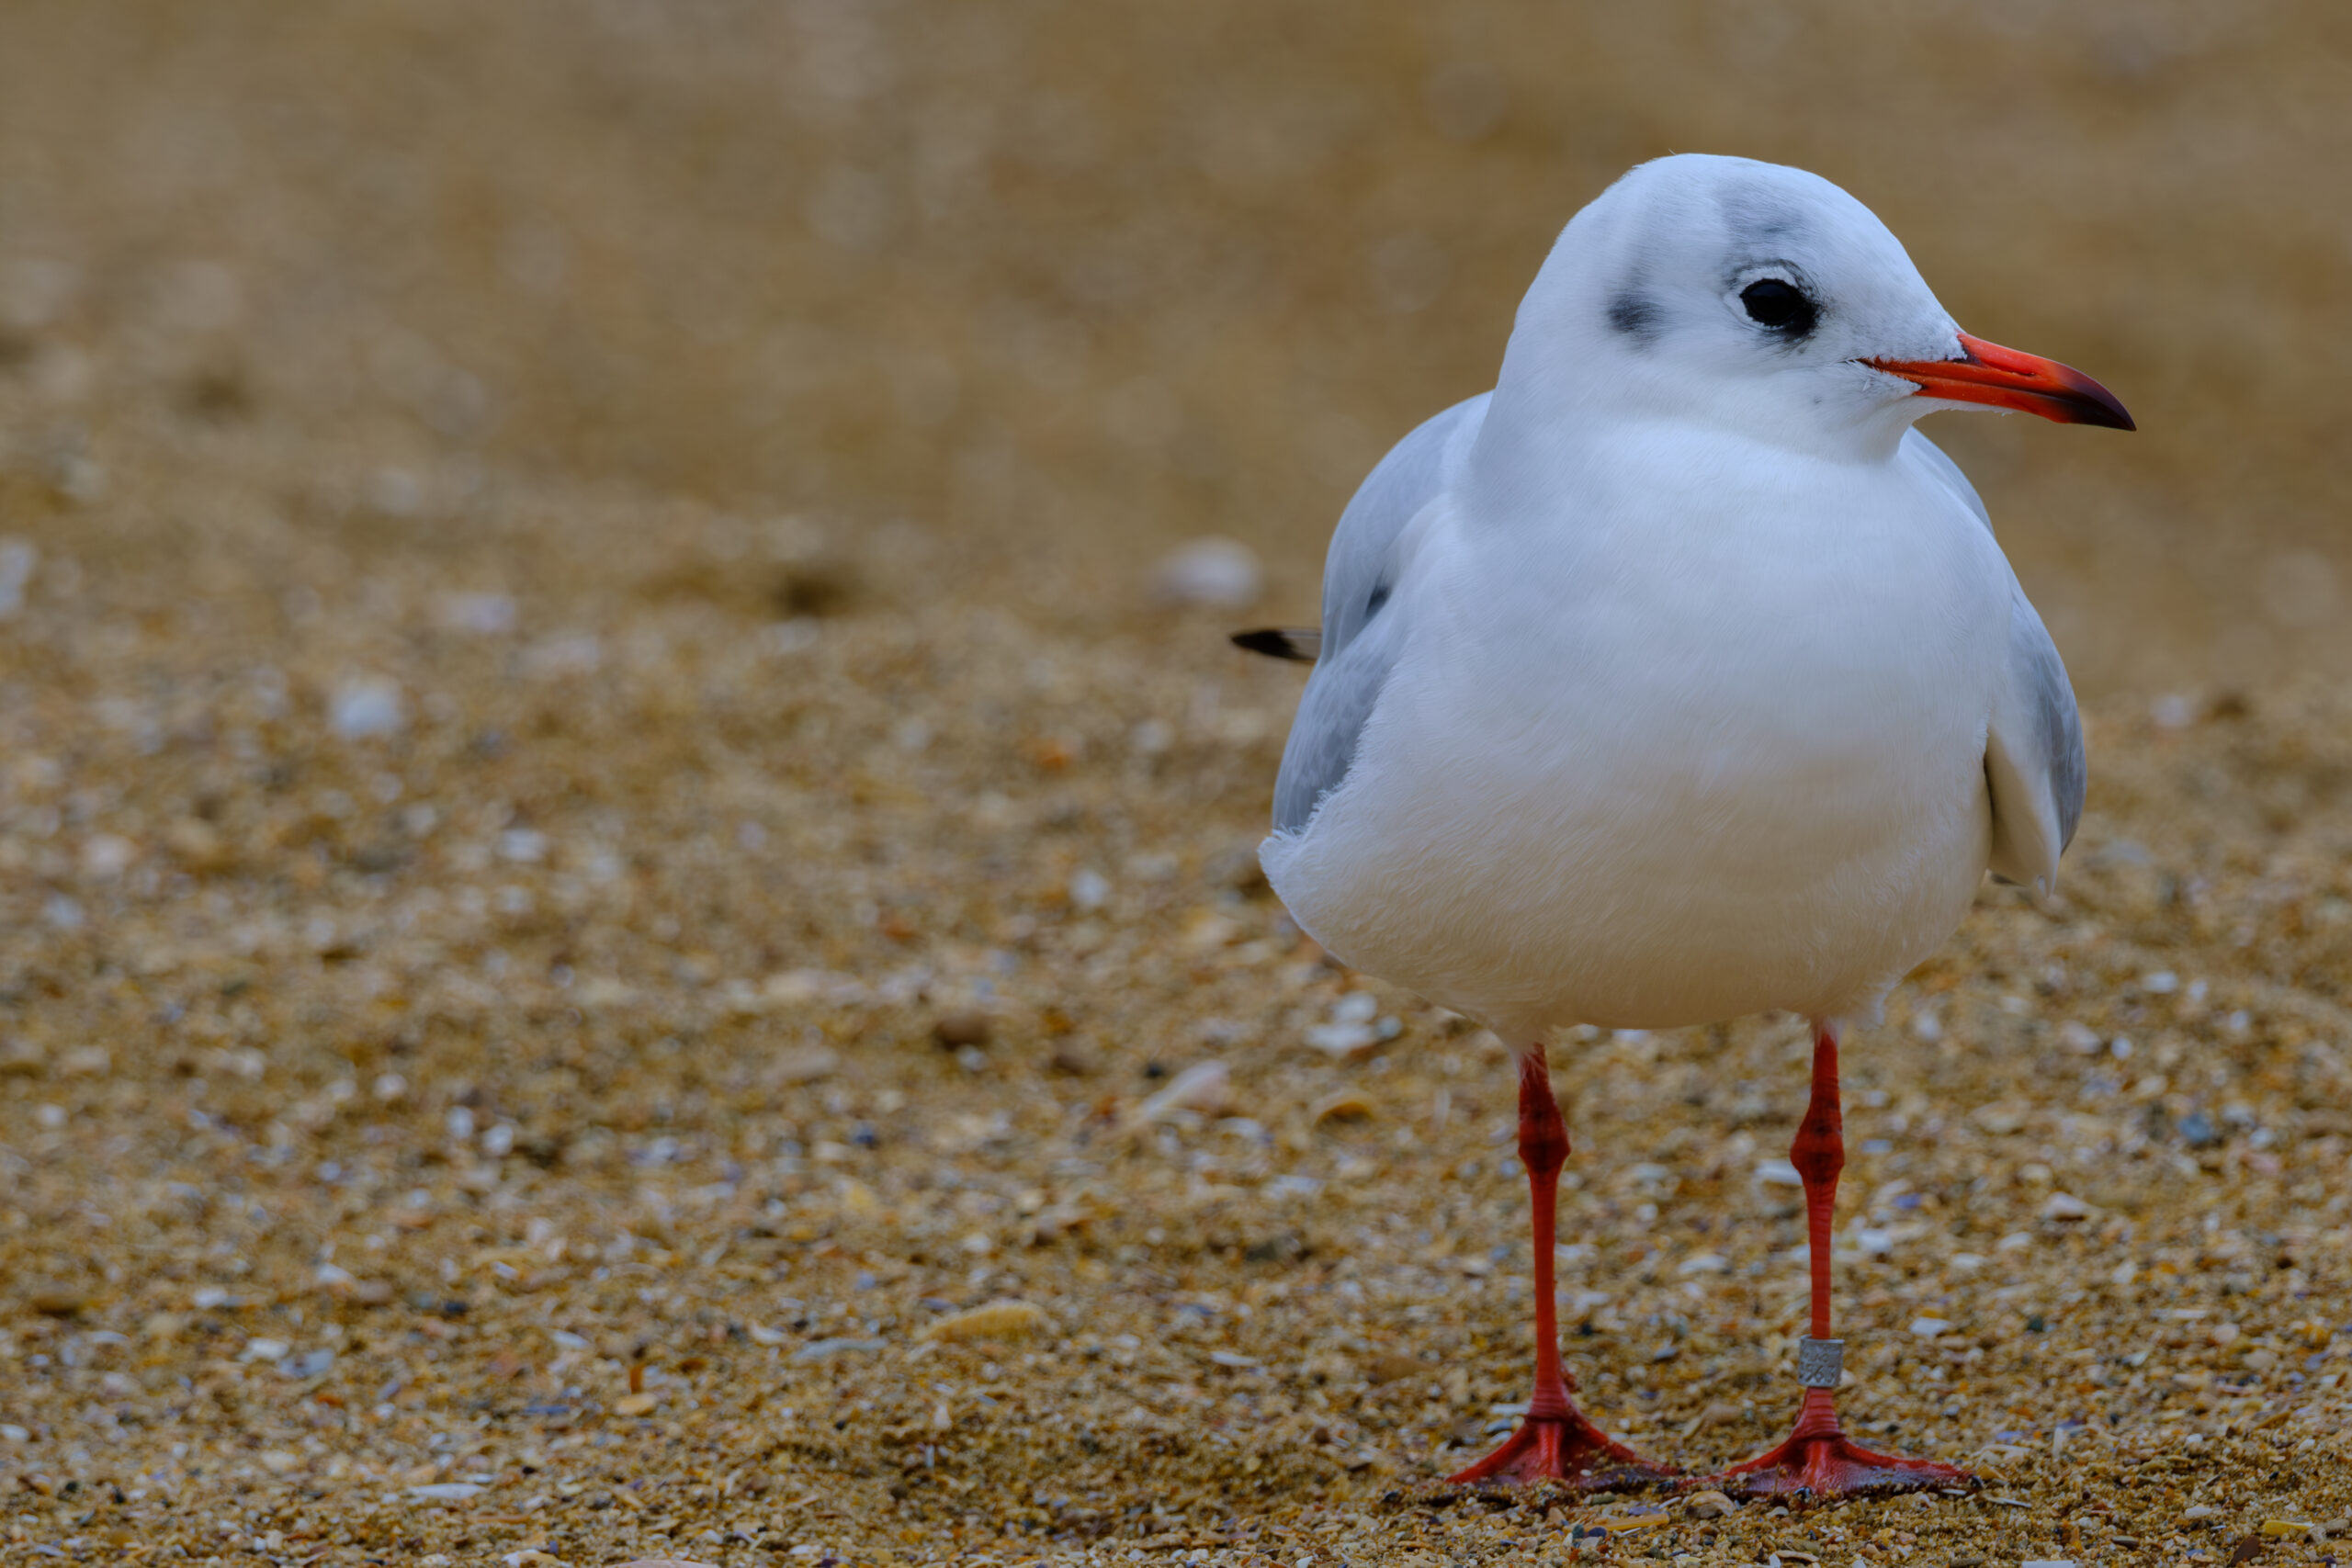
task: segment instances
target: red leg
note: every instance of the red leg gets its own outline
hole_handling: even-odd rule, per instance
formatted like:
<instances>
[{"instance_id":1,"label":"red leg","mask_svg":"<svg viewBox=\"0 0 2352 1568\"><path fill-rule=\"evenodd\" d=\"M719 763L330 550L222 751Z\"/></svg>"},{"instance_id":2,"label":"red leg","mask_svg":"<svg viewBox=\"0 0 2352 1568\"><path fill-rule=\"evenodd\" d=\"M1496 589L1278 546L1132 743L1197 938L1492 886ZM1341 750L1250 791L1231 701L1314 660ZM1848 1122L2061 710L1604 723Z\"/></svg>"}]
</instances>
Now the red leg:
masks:
<instances>
[{"instance_id":1,"label":"red leg","mask_svg":"<svg viewBox=\"0 0 2352 1568\"><path fill-rule=\"evenodd\" d=\"M1498 1449L1449 1479L1452 1483L1555 1482L1590 1490L1628 1488L1671 1479L1675 1472L1645 1460L1609 1438L1575 1406L1558 1348L1555 1295L1555 1257L1557 1179L1570 1146L1551 1086L1544 1048L1538 1043L1521 1057L1519 1146L1532 1194L1536 1345L1535 1382L1526 1419Z\"/></svg>"},{"instance_id":2,"label":"red leg","mask_svg":"<svg viewBox=\"0 0 2352 1568\"><path fill-rule=\"evenodd\" d=\"M1833 1393L1842 1370L1842 1342L1830 1338L1832 1231L1836 1186L1844 1163L1836 1026L1817 1021L1811 1100L1790 1152L1806 1195L1812 1288L1811 1335L1800 1347L1799 1373L1805 1387L1795 1428L1788 1439L1766 1453L1695 1484L1756 1496L1792 1494L1818 1497L1978 1485L1975 1477L1952 1465L1879 1454L1860 1448L1844 1435L1836 1414Z\"/></svg>"}]
</instances>

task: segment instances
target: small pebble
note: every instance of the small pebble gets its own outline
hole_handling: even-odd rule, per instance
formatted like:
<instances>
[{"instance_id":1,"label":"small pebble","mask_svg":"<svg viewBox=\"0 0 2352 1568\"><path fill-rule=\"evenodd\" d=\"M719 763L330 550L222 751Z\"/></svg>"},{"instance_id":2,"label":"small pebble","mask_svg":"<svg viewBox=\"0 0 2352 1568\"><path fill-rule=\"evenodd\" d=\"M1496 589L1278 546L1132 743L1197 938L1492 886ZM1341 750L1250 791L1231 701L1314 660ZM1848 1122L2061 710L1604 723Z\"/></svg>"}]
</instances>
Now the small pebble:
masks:
<instances>
[{"instance_id":1,"label":"small pebble","mask_svg":"<svg viewBox=\"0 0 2352 1568\"><path fill-rule=\"evenodd\" d=\"M1188 1066L1137 1109L1136 1121L1146 1123L1160 1121L1182 1110L1206 1116L1215 1116L1231 1109L1235 1100L1230 1071L1222 1061L1213 1060Z\"/></svg>"},{"instance_id":2,"label":"small pebble","mask_svg":"<svg viewBox=\"0 0 2352 1568\"><path fill-rule=\"evenodd\" d=\"M1111 885L1101 874L1091 869L1082 868L1071 875L1067 887L1067 895L1071 907L1082 912L1091 912L1102 908L1111 897Z\"/></svg>"},{"instance_id":3,"label":"small pebble","mask_svg":"<svg viewBox=\"0 0 2352 1568\"><path fill-rule=\"evenodd\" d=\"M1984 1131L1997 1136L2008 1136L2022 1130L2028 1119L2026 1110L2006 1101L1979 1107L1971 1113L1971 1119Z\"/></svg>"},{"instance_id":4,"label":"small pebble","mask_svg":"<svg viewBox=\"0 0 2352 1568\"><path fill-rule=\"evenodd\" d=\"M70 1077L107 1076L112 1067L112 1053L103 1046L86 1045L71 1048L59 1058L58 1069L61 1076Z\"/></svg>"},{"instance_id":5,"label":"small pebble","mask_svg":"<svg viewBox=\"0 0 2352 1568\"><path fill-rule=\"evenodd\" d=\"M1049 1325L1044 1310L1033 1303L1012 1300L992 1302L935 1319L921 1331L919 1338L949 1342L1022 1337L1038 1332Z\"/></svg>"},{"instance_id":6,"label":"small pebble","mask_svg":"<svg viewBox=\"0 0 2352 1568\"><path fill-rule=\"evenodd\" d=\"M407 710L402 690L396 682L372 677L351 680L337 689L331 705L331 723L336 734L346 741L384 739L401 733L407 727Z\"/></svg>"},{"instance_id":7,"label":"small pebble","mask_svg":"<svg viewBox=\"0 0 2352 1568\"><path fill-rule=\"evenodd\" d=\"M1311 1111L1311 1119L1317 1123L1328 1122L1351 1122L1366 1120L1376 1114L1374 1101L1361 1090L1350 1089L1339 1090L1326 1096L1315 1105Z\"/></svg>"},{"instance_id":8,"label":"small pebble","mask_svg":"<svg viewBox=\"0 0 2352 1568\"><path fill-rule=\"evenodd\" d=\"M991 1021L987 1014L976 1011L959 1011L943 1015L934 1021L932 1032L934 1042L942 1047L952 1050L985 1045L991 1036Z\"/></svg>"},{"instance_id":9,"label":"small pebble","mask_svg":"<svg viewBox=\"0 0 2352 1568\"><path fill-rule=\"evenodd\" d=\"M302 1381L322 1376L334 1368L336 1358L334 1350L322 1348L285 1357L277 1362L279 1373L290 1380Z\"/></svg>"},{"instance_id":10,"label":"small pebble","mask_svg":"<svg viewBox=\"0 0 2352 1568\"><path fill-rule=\"evenodd\" d=\"M1198 953L1213 952L1238 942L1245 933L1245 928L1238 922L1209 909L1199 909L1187 919L1182 938L1182 945L1188 950Z\"/></svg>"},{"instance_id":11,"label":"small pebble","mask_svg":"<svg viewBox=\"0 0 2352 1568\"><path fill-rule=\"evenodd\" d=\"M778 1053L771 1063L770 1073L779 1082L786 1085L796 1085L818 1081L834 1074L842 1065L841 1054L830 1046L809 1045L789 1048Z\"/></svg>"},{"instance_id":12,"label":"small pebble","mask_svg":"<svg viewBox=\"0 0 2352 1568\"><path fill-rule=\"evenodd\" d=\"M24 608L26 590L39 564L40 549L31 543L17 538L0 539L0 620L14 619Z\"/></svg>"},{"instance_id":13,"label":"small pebble","mask_svg":"<svg viewBox=\"0 0 2352 1568\"><path fill-rule=\"evenodd\" d=\"M225 868L233 859L225 837L210 823L196 818L184 818L171 823L164 830L164 843L180 862L193 871L214 872Z\"/></svg>"},{"instance_id":14,"label":"small pebble","mask_svg":"<svg viewBox=\"0 0 2352 1568\"><path fill-rule=\"evenodd\" d=\"M452 629L484 637L501 636L512 631L519 619L514 601L505 594L488 592L454 592L444 596L440 605L443 623Z\"/></svg>"},{"instance_id":15,"label":"small pebble","mask_svg":"<svg viewBox=\"0 0 2352 1568\"><path fill-rule=\"evenodd\" d=\"M1304 1038L1308 1044L1331 1056L1343 1060L1354 1060L1370 1055L1381 1042L1381 1035L1371 1023L1349 1021L1312 1025L1304 1030Z\"/></svg>"},{"instance_id":16,"label":"small pebble","mask_svg":"<svg viewBox=\"0 0 2352 1568\"><path fill-rule=\"evenodd\" d=\"M807 1363L831 1359L843 1355L876 1352L887 1348L886 1341L876 1338L855 1337L836 1337L809 1342L796 1349L788 1359L796 1363Z\"/></svg>"},{"instance_id":17,"label":"small pebble","mask_svg":"<svg viewBox=\"0 0 2352 1568\"><path fill-rule=\"evenodd\" d=\"M74 1316L82 1313L89 1305L87 1295L71 1287L52 1285L36 1287L28 1293L26 1300L34 1312L47 1316L62 1318Z\"/></svg>"},{"instance_id":18,"label":"small pebble","mask_svg":"<svg viewBox=\"0 0 2352 1568\"><path fill-rule=\"evenodd\" d=\"M1709 1403L1684 1428L1681 1436L1686 1439L1726 1423L1738 1420L1741 1414L1739 1407L1722 1401Z\"/></svg>"},{"instance_id":19,"label":"small pebble","mask_svg":"<svg viewBox=\"0 0 2352 1568\"><path fill-rule=\"evenodd\" d=\"M1190 542L1164 557L1154 570L1152 581L1155 596L1166 604L1228 610L1248 609L1262 592L1262 573L1255 552L1237 541L1219 537L1205 537Z\"/></svg>"}]
</instances>

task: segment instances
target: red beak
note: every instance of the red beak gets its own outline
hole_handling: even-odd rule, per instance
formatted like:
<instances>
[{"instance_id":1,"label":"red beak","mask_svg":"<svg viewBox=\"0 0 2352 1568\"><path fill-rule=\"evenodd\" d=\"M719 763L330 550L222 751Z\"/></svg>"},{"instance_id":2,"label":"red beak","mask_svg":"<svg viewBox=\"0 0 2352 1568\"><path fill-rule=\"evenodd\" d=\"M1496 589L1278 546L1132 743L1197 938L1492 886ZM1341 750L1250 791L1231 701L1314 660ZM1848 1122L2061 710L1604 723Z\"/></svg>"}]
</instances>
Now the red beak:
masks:
<instances>
[{"instance_id":1,"label":"red beak","mask_svg":"<svg viewBox=\"0 0 2352 1568\"><path fill-rule=\"evenodd\" d=\"M1917 383L1929 398L1989 405L2030 413L2060 423L2081 423L2129 431L2137 427L2119 400L2095 379L2064 365L1960 333L1964 358L1938 361L1864 360L1869 367Z\"/></svg>"}]
</instances>

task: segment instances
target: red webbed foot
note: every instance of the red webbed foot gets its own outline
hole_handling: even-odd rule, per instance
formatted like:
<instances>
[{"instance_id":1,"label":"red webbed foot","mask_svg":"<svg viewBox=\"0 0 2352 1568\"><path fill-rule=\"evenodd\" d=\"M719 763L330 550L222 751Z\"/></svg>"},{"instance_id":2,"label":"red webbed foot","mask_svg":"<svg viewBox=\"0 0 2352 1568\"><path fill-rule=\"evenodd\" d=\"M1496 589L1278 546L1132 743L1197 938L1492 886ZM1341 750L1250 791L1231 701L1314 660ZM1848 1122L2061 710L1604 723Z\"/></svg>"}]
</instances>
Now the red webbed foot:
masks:
<instances>
[{"instance_id":1,"label":"red webbed foot","mask_svg":"<svg viewBox=\"0 0 2352 1568\"><path fill-rule=\"evenodd\" d=\"M1843 1434L1826 1389L1807 1390L1796 1428L1790 1438L1764 1454L1690 1484L1717 1489L1740 1497L1801 1496L1819 1499L1948 1488L1973 1489L1981 1483L1972 1473L1951 1464L1882 1454L1862 1448Z\"/></svg>"},{"instance_id":2,"label":"red webbed foot","mask_svg":"<svg viewBox=\"0 0 2352 1568\"><path fill-rule=\"evenodd\" d=\"M1479 1461L1448 1479L1451 1484L1529 1484L1545 1481L1581 1490L1628 1490L1679 1480L1682 1472L1647 1460L1608 1438L1572 1406L1564 1416L1528 1416L1503 1444Z\"/></svg>"},{"instance_id":3,"label":"red webbed foot","mask_svg":"<svg viewBox=\"0 0 2352 1568\"><path fill-rule=\"evenodd\" d=\"M1531 1189L1536 1367L1533 1389L1525 1420L1499 1448L1448 1480L1454 1484L1529 1484L1547 1482L1579 1490L1627 1489L1679 1479L1679 1472L1645 1460L1608 1438L1575 1406L1558 1348L1555 1270L1557 1177L1570 1145L1552 1088L1543 1046L1537 1043L1521 1057L1519 1147Z\"/></svg>"}]
</instances>

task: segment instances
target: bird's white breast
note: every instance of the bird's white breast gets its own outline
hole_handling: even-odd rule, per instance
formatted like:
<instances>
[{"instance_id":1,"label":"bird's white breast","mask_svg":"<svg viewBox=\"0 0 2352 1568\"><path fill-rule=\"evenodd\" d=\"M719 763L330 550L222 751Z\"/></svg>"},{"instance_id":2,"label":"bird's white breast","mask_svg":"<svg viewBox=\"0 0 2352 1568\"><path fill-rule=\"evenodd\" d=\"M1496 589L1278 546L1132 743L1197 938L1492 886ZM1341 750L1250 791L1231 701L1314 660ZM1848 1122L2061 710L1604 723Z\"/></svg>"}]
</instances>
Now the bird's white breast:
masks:
<instances>
[{"instance_id":1,"label":"bird's white breast","mask_svg":"<svg viewBox=\"0 0 2352 1568\"><path fill-rule=\"evenodd\" d=\"M1745 461L1737 449L1695 463L1634 433L1578 474L1575 510L1477 513L1463 496L1444 499L1391 609L1411 618L1409 637L1346 777L1302 832L1269 840L1264 858L1274 886L1304 926L1345 961L1506 1028L1530 1030L1573 1021L1660 1028L1777 1008L1842 1018L1873 1013L1887 988L1950 934L1981 881L1990 837L1983 750L2007 630L2007 571L1988 533L1948 494L1896 466Z\"/></svg>"}]
</instances>

